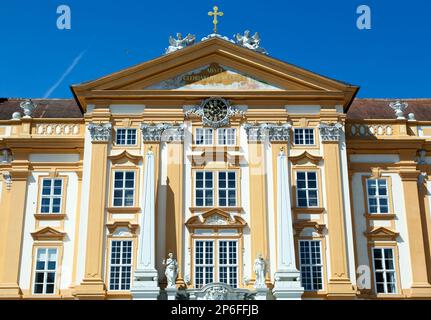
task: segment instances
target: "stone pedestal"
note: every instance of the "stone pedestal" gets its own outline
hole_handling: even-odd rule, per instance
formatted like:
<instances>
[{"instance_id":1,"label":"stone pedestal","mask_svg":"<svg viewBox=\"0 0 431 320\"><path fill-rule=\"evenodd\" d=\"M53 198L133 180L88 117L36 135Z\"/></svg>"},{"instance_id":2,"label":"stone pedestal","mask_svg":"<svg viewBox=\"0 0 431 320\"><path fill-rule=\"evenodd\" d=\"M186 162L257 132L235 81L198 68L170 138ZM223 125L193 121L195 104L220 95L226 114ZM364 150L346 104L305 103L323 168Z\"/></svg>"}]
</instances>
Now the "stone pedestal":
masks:
<instances>
[{"instance_id":1,"label":"stone pedestal","mask_svg":"<svg viewBox=\"0 0 431 320\"><path fill-rule=\"evenodd\" d=\"M256 288L255 300L268 300L268 297L269 289L265 287L261 288Z\"/></svg>"},{"instance_id":2,"label":"stone pedestal","mask_svg":"<svg viewBox=\"0 0 431 320\"><path fill-rule=\"evenodd\" d=\"M296 270L291 270L293 271L277 272L275 275L275 283L272 292L274 296L277 300L299 300L304 292L304 288L301 286L300 279L300 273Z\"/></svg>"},{"instance_id":3,"label":"stone pedestal","mask_svg":"<svg viewBox=\"0 0 431 320\"><path fill-rule=\"evenodd\" d=\"M178 291L176 287L167 287L165 290L167 296L167 300L176 300L176 296Z\"/></svg>"},{"instance_id":4,"label":"stone pedestal","mask_svg":"<svg viewBox=\"0 0 431 320\"><path fill-rule=\"evenodd\" d=\"M140 271L135 271L135 279L132 286L131 291L134 300L157 300L160 293L160 289L158 286L157 275L157 271L154 270L154 272Z\"/></svg>"}]
</instances>

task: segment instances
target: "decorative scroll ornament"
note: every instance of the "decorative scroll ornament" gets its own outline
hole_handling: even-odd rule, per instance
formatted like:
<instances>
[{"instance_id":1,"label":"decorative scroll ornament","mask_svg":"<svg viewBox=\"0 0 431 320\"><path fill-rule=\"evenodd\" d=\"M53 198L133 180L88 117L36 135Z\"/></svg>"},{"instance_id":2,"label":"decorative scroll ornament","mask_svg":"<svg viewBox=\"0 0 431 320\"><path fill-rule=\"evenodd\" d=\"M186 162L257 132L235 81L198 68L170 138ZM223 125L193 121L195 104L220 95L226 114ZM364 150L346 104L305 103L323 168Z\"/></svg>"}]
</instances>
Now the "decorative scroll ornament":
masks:
<instances>
[{"instance_id":1,"label":"decorative scroll ornament","mask_svg":"<svg viewBox=\"0 0 431 320\"><path fill-rule=\"evenodd\" d=\"M174 124L163 123L157 124L151 124L141 123L142 138L144 142L163 142L180 141L184 141L184 125L182 124L178 125Z\"/></svg>"},{"instance_id":2,"label":"decorative scroll ornament","mask_svg":"<svg viewBox=\"0 0 431 320\"><path fill-rule=\"evenodd\" d=\"M399 100L396 101L389 104L389 105L395 112L397 119L405 119L404 112L408 106L408 103L402 102Z\"/></svg>"},{"instance_id":3,"label":"decorative scroll ornament","mask_svg":"<svg viewBox=\"0 0 431 320\"><path fill-rule=\"evenodd\" d=\"M12 180L11 173L8 171L6 171L2 173L4 181L5 181L6 185L6 190L11 190L12 184Z\"/></svg>"},{"instance_id":4,"label":"decorative scroll ornament","mask_svg":"<svg viewBox=\"0 0 431 320\"><path fill-rule=\"evenodd\" d=\"M248 141L251 142L263 141L267 139L271 142L278 141L290 141L291 124L285 123L287 124L273 124L269 123L257 124L251 124L247 123L244 127L247 133Z\"/></svg>"},{"instance_id":5,"label":"decorative scroll ornament","mask_svg":"<svg viewBox=\"0 0 431 320\"><path fill-rule=\"evenodd\" d=\"M200 106L193 106L192 108L185 112L185 117L188 119L191 115L195 115L201 117L203 122L204 126L209 126L214 128L218 128L230 125L230 118L237 116L245 117L245 112L237 107L235 106L231 106L229 102L222 98L215 97L211 97L203 101Z\"/></svg>"},{"instance_id":6,"label":"decorative scroll ornament","mask_svg":"<svg viewBox=\"0 0 431 320\"><path fill-rule=\"evenodd\" d=\"M165 54L168 54L184 48L191 45L195 43L195 39L196 39L195 35L189 34L184 38L183 38L181 33L176 33L177 39L176 39L171 36L170 35L169 42L169 47L165 50Z\"/></svg>"},{"instance_id":7,"label":"decorative scroll ornament","mask_svg":"<svg viewBox=\"0 0 431 320\"><path fill-rule=\"evenodd\" d=\"M343 126L341 123L323 124L323 123L319 125L319 129L322 141L339 141L340 137L340 132Z\"/></svg>"},{"instance_id":8,"label":"decorative scroll ornament","mask_svg":"<svg viewBox=\"0 0 431 320\"><path fill-rule=\"evenodd\" d=\"M101 124L90 123L88 126L88 131L89 129L92 141L93 142L99 141L102 142L107 142L110 140L111 136L112 128L112 124L110 123L99 123Z\"/></svg>"},{"instance_id":9,"label":"decorative scroll ornament","mask_svg":"<svg viewBox=\"0 0 431 320\"><path fill-rule=\"evenodd\" d=\"M250 35L250 31L246 30L243 35L237 33L234 37L236 44L238 45L257 52L262 53L267 55L268 53L264 48L260 47L260 42L261 40L258 32L257 32L252 36Z\"/></svg>"},{"instance_id":10,"label":"decorative scroll ornament","mask_svg":"<svg viewBox=\"0 0 431 320\"><path fill-rule=\"evenodd\" d=\"M20 106L23 110L25 115L24 118L31 118L31 115L33 111L37 106L37 104L33 103L34 102L30 99L28 99L20 104Z\"/></svg>"}]
</instances>

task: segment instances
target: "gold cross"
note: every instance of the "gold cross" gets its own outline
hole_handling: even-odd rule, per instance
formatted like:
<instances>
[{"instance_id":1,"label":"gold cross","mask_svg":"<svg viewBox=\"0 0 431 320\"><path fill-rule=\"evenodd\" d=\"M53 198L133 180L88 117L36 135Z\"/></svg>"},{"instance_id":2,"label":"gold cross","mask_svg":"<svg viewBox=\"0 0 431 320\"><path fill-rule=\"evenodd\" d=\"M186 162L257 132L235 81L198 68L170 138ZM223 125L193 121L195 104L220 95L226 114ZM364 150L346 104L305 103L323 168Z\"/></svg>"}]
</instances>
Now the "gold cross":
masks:
<instances>
[{"instance_id":1,"label":"gold cross","mask_svg":"<svg viewBox=\"0 0 431 320\"><path fill-rule=\"evenodd\" d=\"M220 16L220 17L224 15L224 13L220 11L219 13L218 8L217 6L214 6L213 10L215 11L213 12L208 12L209 17L210 16L214 16L213 25L214 23L214 29L213 29L215 34L217 34L217 27L218 21L217 17Z\"/></svg>"}]
</instances>

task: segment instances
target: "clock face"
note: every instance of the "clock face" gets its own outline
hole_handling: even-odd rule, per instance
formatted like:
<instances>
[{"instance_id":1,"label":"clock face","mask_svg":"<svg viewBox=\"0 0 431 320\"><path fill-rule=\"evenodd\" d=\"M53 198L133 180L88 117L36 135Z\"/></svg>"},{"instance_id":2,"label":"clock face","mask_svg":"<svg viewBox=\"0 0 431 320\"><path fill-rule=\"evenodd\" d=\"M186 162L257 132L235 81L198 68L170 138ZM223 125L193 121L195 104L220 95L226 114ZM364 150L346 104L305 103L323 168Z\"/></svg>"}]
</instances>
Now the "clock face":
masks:
<instances>
[{"instance_id":1,"label":"clock face","mask_svg":"<svg viewBox=\"0 0 431 320\"><path fill-rule=\"evenodd\" d=\"M216 123L226 119L228 112L228 104L224 99L218 98L209 98L204 102L203 107L203 116L208 120L211 122Z\"/></svg>"}]
</instances>

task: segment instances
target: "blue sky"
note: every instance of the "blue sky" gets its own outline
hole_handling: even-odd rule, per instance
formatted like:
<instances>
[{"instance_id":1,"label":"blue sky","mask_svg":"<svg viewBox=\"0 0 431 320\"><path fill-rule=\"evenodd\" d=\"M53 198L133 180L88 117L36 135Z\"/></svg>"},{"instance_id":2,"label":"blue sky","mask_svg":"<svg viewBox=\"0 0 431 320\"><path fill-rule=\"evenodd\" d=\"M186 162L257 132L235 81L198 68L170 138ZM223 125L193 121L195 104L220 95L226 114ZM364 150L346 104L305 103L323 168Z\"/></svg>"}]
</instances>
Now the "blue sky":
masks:
<instances>
[{"instance_id":1,"label":"blue sky","mask_svg":"<svg viewBox=\"0 0 431 320\"><path fill-rule=\"evenodd\" d=\"M268 50L271 56L333 78L361 86L358 97L393 98L418 98L431 97L431 0L333 0L323 1L319 0L247 1L240 0L158 1L126 0L118 1L86 0L29 0L11 1L1 0L0 8L0 97L44 97L75 60L76 65L51 94L52 98L71 98L69 85L91 80L156 57L162 54L167 46L169 35L178 32L196 34L198 39L212 32L212 19L206 15L216 3L225 14L219 25L219 33L230 37L247 29L260 32L262 46ZM57 7L63 4L70 6L72 13L72 30L57 30ZM360 30L356 28L357 7L364 4L371 8L372 30Z\"/></svg>"}]
</instances>

